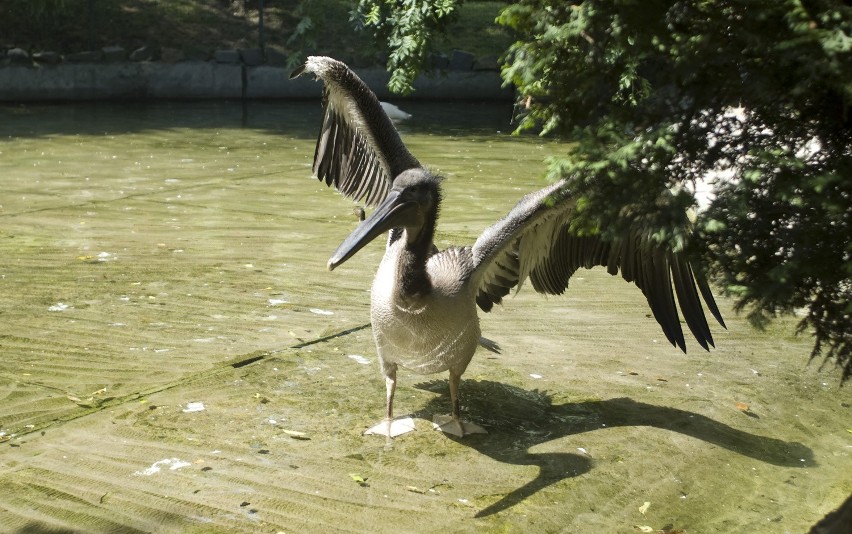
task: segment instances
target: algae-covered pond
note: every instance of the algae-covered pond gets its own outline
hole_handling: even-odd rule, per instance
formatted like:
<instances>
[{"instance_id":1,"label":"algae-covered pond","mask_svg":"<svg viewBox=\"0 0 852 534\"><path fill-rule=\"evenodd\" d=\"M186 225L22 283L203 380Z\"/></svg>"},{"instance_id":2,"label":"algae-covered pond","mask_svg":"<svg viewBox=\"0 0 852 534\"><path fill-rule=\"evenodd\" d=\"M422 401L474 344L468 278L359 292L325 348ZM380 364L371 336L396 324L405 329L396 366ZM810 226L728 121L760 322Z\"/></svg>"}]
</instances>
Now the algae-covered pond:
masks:
<instances>
[{"instance_id":1,"label":"algae-covered pond","mask_svg":"<svg viewBox=\"0 0 852 534\"><path fill-rule=\"evenodd\" d=\"M502 354L477 354L462 381L463 410L490 433L457 439L432 431L428 419L450 409L446 378L401 372L395 411L415 417L419 430L392 442L360 433L383 414L384 392L369 329L369 285L383 248L379 239L331 274L324 267L329 255L358 222L350 203L309 176L320 115L319 102L0 106L0 531L23 532L467 532L803 532L852 493L852 389L839 387L839 373L808 363L809 338L793 336L794 321L780 321L757 333L720 298L729 330L713 329L718 348L707 354L693 343L686 356L667 345L637 289L596 270L578 273L566 296L545 298L525 289L482 320L483 334L502 345ZM564 148L548 140L509 136L511 108L499 105L412 103L401 106L415 116L400 129L416 157L447 177L438 244L470 243L526 192L542 186L543 158Z\"/></svg>"}]
</instances>

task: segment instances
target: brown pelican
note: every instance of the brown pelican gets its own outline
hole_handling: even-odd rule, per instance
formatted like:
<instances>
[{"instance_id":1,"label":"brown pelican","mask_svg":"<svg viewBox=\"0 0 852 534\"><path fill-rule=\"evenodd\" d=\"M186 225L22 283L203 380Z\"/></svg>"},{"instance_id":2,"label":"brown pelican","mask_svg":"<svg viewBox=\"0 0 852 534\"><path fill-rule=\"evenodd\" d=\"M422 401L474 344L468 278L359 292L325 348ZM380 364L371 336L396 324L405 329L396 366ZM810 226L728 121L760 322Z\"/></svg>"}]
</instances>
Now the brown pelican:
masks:
<instances>
[{"instance_id":1,"label":"brown pelican","mask_svg":"<svg viewBox=\"0 0 852 534\"><path fill-rule=\"evenodd\" d=\"M451 417L436 417L436 428L457 435L484 431L480 426L460 420L459 381L479 344L488 344L481 336L476 306L487 312L515 287L529 279L537 293L562 294L572 274L581 267L605 266L611 275L619 274L642 290L655 317L669 341L685 351L685 343L675 302L675 293L686 322L699 344L706 349L714 343L699 299L699 290L713 316L724 325L707 283L695 273L681 254L656 243L641 229L634 229L616 241L604 241L596 236L577 237L567 230L576 210L576 200L563 180L523 197L506 216L484 231L472 246L452 247L439 252L433 242L441 198L440 178L422 166L408 150L372 91L344 64L331 58L312 56L291 74L291 79L308 72L324 82L323 102L324 116L314 156L313 173L346 196L377 208L337 249L327 263L330 270L340 265L379 235L389 231L386 250L371 289L371 318L374 338L386 385L386 418L365 432L394 437L414 428L409 421L393 421L393 399L399 365L422 374L448 371L452 408Z\"/></svg>"}]
</instances>

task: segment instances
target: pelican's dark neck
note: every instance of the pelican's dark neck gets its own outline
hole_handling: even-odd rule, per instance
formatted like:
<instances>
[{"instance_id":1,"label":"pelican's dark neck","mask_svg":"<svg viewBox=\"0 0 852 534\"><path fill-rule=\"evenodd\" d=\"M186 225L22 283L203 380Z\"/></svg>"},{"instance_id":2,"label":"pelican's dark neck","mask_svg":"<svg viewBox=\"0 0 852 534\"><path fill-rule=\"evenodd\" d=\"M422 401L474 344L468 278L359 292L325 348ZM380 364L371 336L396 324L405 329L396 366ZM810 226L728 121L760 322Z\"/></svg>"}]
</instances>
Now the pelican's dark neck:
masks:
<instances>
[{"instance_id":1,"label":"pelican's dark neck","mask_svg":"<svg viewBox=\"0 0 852 534\"><path fill-rule=\"evenodd\" d=\"M427 217L424 225L419 228L404 228L402 239L404 239L403 249L399 259L399 273L402 292L407 296L425 295L431 293L431 281L427 273L426 264L433 250L433 241L438 212L437 203Z\"/></svg>"}]
</instances>

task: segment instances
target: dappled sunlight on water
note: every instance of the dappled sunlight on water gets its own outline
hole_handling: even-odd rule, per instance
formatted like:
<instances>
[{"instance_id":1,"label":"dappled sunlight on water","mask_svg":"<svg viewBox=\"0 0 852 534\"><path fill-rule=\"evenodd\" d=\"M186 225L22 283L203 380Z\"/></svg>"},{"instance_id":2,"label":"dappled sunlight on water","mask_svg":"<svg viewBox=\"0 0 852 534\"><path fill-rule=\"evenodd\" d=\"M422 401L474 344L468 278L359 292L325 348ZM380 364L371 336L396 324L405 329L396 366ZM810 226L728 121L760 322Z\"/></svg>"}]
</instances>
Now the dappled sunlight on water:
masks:
<instances>
[{"instance_id":1,"label":"dappled sunlight on water","mask_svg":"<svg viewBox=\"0 0 852 534\"><path fill-rule=\"evenodd\" d=\"M400 375L397 412L415 417L421 430L388 446L360 432L381 415L384 395L368 325L369 286L383 249L379 239L331 274L324 267L329 255L358 222L351 203L310 176L321 111L318 101L0 106L0 488L0 525L57 527L101 531L115 529L204 531L210 525L229 531L336 528L351 519L351 530L399 531L448 530L631 532L640 527L691 532L801 532L852 493L850 470L852 393L831 370L806 366L810 340L792 336L793 324L783 321L756 333L720 299L730 331L714 330L718 349L706 354L691 345L686 356L664 344L639 291L598 271L578 273L565 297L545 298L525 290L482 319L483 334L502 345L502 355L477 354L461 385L465 413L492 433L455 441L429 429L423 420L449 409L445 376ZM567 147L535 136L511 136L511 106L502 104L400 102L414 118L398 126L407 144L424 165L445 176L445 198L436 239L439 246L471 243L482 230L508 211L522 195L543 185L544 159Z\"/></svg>"}]
</instances>

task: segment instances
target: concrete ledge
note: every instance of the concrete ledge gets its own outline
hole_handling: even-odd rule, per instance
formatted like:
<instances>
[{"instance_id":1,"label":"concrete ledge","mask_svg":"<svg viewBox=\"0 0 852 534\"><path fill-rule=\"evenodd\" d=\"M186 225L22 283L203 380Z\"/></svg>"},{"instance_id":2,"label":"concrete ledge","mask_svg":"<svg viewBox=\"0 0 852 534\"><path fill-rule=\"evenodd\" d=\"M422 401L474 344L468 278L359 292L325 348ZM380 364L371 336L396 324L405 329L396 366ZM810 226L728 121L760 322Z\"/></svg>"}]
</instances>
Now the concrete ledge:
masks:
<instances>
[{"instance_id":1,"label":"concrete ledge","mask_svg":"<svg viewBox=\"0 0 852 534\"><path fill-rule=\"evenodd\" d=\"M145 98L178 99L213 98L241 98L243 94L243 67L239 65L210 62L182 62L174 64L150 63L144 64L144 77L147 89Z\"/></svg>"},{"instance_id":2,"label":"concrete ledge","mask_svg":"<svg viewBox=\"0 0 852 534\"><path fill-rule=\"evenodd\" d=\"M296 99L320 98L322 85L307 77L289 80L289 69L273 66L252 66L204 61L186 61L177 63L146 62L98 63L64 63L57 65L22 66L10 65L0 69L0 101L15 102L132 99ZM420 76L415 82L416 91L408 99L446 99L511 100L514 96L512 90L502 88L499 74L494 71L450 71L432 76ZM359 69L358 73L380 98L401 98L387 91L388 73L381 68Z\"/></svg>"}]
</instances>

